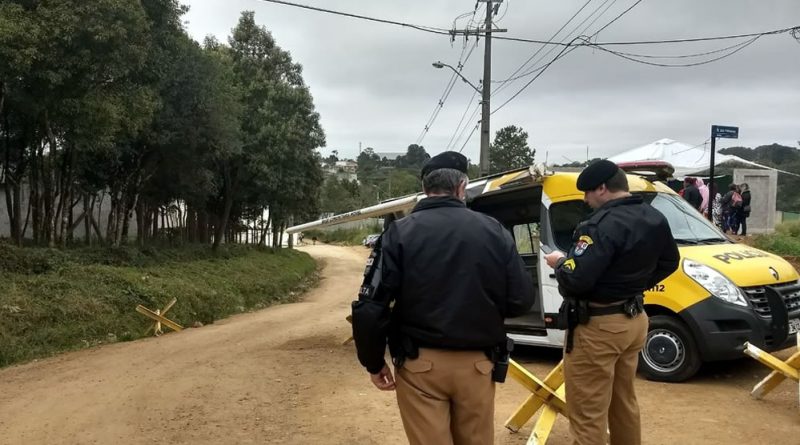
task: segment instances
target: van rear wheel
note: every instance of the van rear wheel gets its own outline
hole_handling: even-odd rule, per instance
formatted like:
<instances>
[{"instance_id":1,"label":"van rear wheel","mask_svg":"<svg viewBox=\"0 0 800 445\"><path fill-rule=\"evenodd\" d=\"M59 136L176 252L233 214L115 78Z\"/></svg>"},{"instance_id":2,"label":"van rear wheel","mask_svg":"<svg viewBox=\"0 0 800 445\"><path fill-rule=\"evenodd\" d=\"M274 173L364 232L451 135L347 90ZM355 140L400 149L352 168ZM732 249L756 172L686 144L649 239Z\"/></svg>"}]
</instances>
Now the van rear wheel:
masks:
<instances>
[{"instance_id":1,"label":"van rear wheel","mask_svg":"<svg viewBox=\"0 0 800 445\"><path fill-rule=\"evenodd\" d=\"M638 370L650 380L668 382L682 382L694 376L701 366L701 360L697 346L687 326L680 320L674 317L666 315L655 315L650 318L646 342L639 358Z\"/></svg>"}]
</instances>

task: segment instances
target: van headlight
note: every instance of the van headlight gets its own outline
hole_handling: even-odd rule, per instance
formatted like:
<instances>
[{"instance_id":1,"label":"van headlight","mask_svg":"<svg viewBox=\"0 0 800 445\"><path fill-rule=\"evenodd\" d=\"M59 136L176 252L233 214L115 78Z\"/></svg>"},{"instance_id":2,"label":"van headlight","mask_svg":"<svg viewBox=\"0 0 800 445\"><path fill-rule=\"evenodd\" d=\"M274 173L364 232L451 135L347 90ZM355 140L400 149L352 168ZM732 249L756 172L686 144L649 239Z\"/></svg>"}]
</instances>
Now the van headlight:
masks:
<instances>
[{"instance_id":1,"label":"van headlight","mask_svg":"<svg viewBox=\"0 0 800 445\"><path fill-rule=\"evenodd\" d=\"M747 307L747 301L741 289L723 274L708 266L689 259L684 259L683 264L683 269L685 273L713 295L729 303Z\"/></svg>"}]
</instances>

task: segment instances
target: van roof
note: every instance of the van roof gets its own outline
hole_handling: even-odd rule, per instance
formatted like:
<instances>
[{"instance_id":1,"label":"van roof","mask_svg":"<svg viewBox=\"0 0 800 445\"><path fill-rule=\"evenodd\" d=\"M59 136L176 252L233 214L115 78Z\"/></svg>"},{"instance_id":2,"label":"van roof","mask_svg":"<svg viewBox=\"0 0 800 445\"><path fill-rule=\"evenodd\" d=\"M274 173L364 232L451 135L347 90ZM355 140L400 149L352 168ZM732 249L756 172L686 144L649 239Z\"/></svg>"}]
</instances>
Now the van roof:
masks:
<instances>
[{"instance_id":1,"label":"van roof","mask_svg":"<svg viewBox=\"0 0 800 445\"><path fill-rule=\"evenodd\" d=\"M531 166L472 180L467 189L467 196L470 201L486 195L534 187L543 187L548 196L553 200L582 199L584 193L577 189L577 182L578 172L554 172L541 164ZM425 195L421 193L384 201L376 205L291 227L286 230L289 234L309 229L325 227L346 222L385 216L389 214L409 212ZM631 192L653 192L676 193L664 184L659 182L654 183L634 174L627 174L629 185Z\"/></svg>"}]
</instances>

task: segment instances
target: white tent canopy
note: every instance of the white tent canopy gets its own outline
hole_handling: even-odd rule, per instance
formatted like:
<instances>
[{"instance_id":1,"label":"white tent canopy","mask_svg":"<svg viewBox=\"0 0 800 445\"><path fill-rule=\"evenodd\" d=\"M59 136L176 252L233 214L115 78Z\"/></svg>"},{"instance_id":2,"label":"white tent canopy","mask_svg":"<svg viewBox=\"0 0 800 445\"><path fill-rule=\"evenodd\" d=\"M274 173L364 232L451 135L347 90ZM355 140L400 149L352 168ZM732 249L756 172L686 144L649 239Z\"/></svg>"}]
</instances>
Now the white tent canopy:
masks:
<instances>
[{"instance_id":1,"label":"white tent canopy","mask_svg":"<svg viewBox=\"0 0 800 445\"><path fill-rule=\"evenodd\" d=\"M616 163L642 161L664 161L670 163L675 169L674 176L679 178L685 176L708 170L710 165L711 148L705 145L692 146L669 139L662 139L652 143L620 153L607 159ZM749 165L772 170L772 168L746 160L736 156L717 153L715 157L715 166L733 162Z\"/></svg>"}]
</instances>

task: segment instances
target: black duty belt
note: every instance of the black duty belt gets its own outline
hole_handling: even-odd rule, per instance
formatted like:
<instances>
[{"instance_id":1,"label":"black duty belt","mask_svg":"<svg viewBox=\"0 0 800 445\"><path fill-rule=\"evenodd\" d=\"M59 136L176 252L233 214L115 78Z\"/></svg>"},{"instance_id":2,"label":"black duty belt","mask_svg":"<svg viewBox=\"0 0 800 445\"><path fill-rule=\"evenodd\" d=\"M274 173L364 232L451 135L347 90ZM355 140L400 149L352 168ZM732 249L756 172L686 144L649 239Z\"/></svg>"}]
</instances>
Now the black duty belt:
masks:
<instances>
[{"instance_id":1,"label":"black duty belt","mask_svg":"<svg viewBox=\"0 0 800 445\"><path fill-rule=\"evenodd\" d=\"M619 304L617 305L608 306L600 307L589 307L590 316L602 316L616 314L625 314L625 304Z\"/></svg>"}]
</instances>

